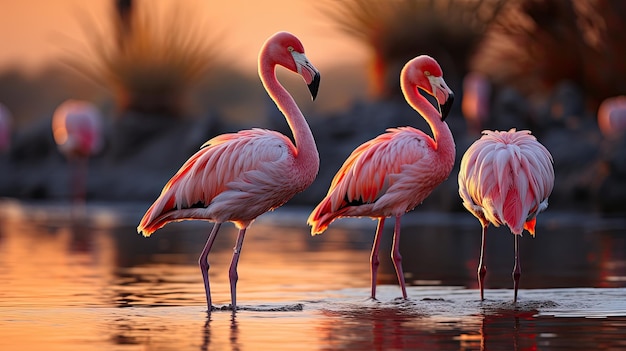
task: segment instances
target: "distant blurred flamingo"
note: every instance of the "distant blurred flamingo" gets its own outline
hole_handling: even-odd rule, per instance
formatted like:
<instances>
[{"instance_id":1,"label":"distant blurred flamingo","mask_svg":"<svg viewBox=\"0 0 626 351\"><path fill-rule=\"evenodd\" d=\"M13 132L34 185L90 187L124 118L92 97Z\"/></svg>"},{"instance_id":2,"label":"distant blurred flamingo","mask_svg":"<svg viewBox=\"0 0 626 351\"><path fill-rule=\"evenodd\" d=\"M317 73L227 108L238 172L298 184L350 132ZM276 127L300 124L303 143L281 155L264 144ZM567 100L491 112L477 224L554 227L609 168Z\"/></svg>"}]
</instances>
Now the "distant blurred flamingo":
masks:
<instances>
[{"instance_id":1,"label":"distant blurred flamingo","mask_svg":"<svg viewBox=\"0 0 626 351\"><path fill-rule=\"evenodd\" d=\"M353 151L333 179L327 195L313 211L307 221L312 226L311 235L322 233L333 220L342 217L370 217L379 220L370 259L371 267L371 297L375 300L377 270L379 263L378 253L381 235L386 217L395 216L395 223L392 258L403 297L407 297L399 247L401 216L418 205L442 182L448 177L454 163L455 155L455 146L452 134L444 120L447 116L453 101L454 94L445 83L440 66L433 58L423 55L409 61L404 67L401 73L401 88L407 101L427 122L431 128L434 139L423 132L411 127L390 128L385 133L363 144ZM440 112L418 92L418 88L435 97L440 107Z\"/></svg>"},{"instance_id":2,"label":"distant blurred flamingo","mask_svg":"<svg viewBox=\"0 0 626 351\"><path fill-rule=\"evenodd\" d=\"M607 137L618 136L624 134L626 131L626 96L618 96L604 100L599 107L597 119L598 119L598 124L602 133Z\"/></svg>"},{"instance_id":3,"label":"distant blurred flamingo","mask_svg":"<svg viewBox=\"0 0 626 351\"><path fill-rule=\"evenodd\" d=\"M282 205L295 195L308 187L316 177L319 167L319 158L314 139L306 120L291 96L278 81L275 74L275 66L280 65L303 76L314 100L319 86L319 72L306 58L302 44L293 34L280 32L267 39L261 50L258 61L261 81L271 97L285 116L295 138L295 145L286 136L274 131L260 129L244 130L237 133L220 135L206 142L201 149L189 159L165 186L160 195L141 220L137 230L146 237L169 222L197 219L216 222L199 259L199 263L203 277L208 310L212 309L208 275L209 266L207 258L221 224L225 222L233 222L239 231L229 271L232 309L236 311L236 284L238 279L237 266L246 230L255 218Z\"/></svg>"},{"instance_id":4,"label":"distant blurred flamingo","mask_svg":"<svg viewBox=\"0 0 626 351\"><path fill-rule=\"evenodd\" d=\"M472 72L465 76L463 83L463 94L461 106L463 114L468 124L468 127L477 133L482 130L489 117L490 109L490 105L491 85L487 77L477 72Z\"/></svg>"},{"instance_id":5,"label":"distant blurred flamingo","mask_svg":"<svg viewBox=\"0 0 626 351\"><path fill-rule=\"evenodd\" d=\"M54 113L52 121L52 127L54 139L60 152L65 155L70 163L72 175L71 186L74 190L74 200L83 201L85 197L86 177L88 158L94 155L101 150L103 142L102 119L100 112L94 105L86 101L74 100L69 99L58 106Z\"/></svg>"},{"instance_id":6,"label":"distant blurred flamingo","mask_svg":"<svg viewBox=\"0 0 626 351\"><path fill-rule=\"evenodd\" d=\"M484 279L487 272L484 259L486 243L486 233L489 222L497 226L505 223L514 235L515 251L515 263L513 272L514 286L514 302L516 302L521 270L519 259L518 237L522 235L523 229L528 230L534 237L537 214L546 209L548 205L548 198L554 186L554 173L551 153L528 131L518 131L512 129L507 132L503 131L484 131L483 136L469 147L462 159L458 179L459 193L467 210L480 220L482 227L482 242L478 273L478 278L481 300L484 300Z\"/></svg>"},{"instance_id":7,"label":"distant blurred flamingo","mask_svg":"<svg viewBox=\"0 0 626 351\"><path fill-rule=\"evenodd\" d=\"M12 116L9 110L4 105L0 103L0 155L8 151L10 147L11 143Z\"/></svg>"}]
</instances>

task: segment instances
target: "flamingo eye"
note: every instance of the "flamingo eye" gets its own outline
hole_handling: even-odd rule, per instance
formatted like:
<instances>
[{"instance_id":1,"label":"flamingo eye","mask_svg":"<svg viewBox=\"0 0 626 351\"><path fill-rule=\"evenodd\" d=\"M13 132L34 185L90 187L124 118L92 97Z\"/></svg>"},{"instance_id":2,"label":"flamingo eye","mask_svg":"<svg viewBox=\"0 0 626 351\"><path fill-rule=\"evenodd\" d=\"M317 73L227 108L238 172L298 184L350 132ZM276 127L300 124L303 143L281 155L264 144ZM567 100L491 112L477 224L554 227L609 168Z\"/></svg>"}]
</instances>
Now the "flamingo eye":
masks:
<instances>
[{"instance_id":1,"label":"flamingo eye","mask_svg":"<svg viewBox=\"0 0 626 351\"><path fill-rule=\"evenodd\" d=\"M290 46L287 48L289 52L293 52L294 50L295 49L291 46Z\"/></svg>"},{"instance_id":2,"label":"flamingo eye","mask_svg":"<svg viewBox=\"0 0 626 351\"><path fill-rule=\"evenodd\" d=\"M424 74L425 76L429 76L432 74L428 71L425 71Z\"/></svg>"}]
</instances>

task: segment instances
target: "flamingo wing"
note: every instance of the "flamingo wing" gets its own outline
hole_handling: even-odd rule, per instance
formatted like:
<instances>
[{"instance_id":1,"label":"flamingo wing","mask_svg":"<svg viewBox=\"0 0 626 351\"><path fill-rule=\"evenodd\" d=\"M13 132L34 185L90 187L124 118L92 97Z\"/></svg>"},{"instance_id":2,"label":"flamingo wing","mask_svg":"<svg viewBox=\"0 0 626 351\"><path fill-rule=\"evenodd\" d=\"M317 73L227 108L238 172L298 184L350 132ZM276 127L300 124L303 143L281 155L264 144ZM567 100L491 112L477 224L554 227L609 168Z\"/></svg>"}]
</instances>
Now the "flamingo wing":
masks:
<instances>
[{"instance_id":1,"label":"flamingo wing","mask_svg":"<svg viewBox=\"0 0 626 351\"><path fill-rule=\"evenodd\" d=\"M387 132L361 145L349 156L333 179L327 195L313 211L308 220L314 234L323 232L334 219L347 216L387 216L397 213L403 213L413 208L427 196L431 189L422 194L420 184L430 168L437 167L429 156L435 142L424 133L412 127L389 128Z\"/></svg>"},{"instance_id":2,"label":"flamingo wing","mask_svg":"<svg viewBox=\"0 0 626 351\"><path fill-rule=\"evenodd\" d=\"M281 205L295 194L287 174L292 162L295 148L289 139L282 134L269 130L253 129L218 136L205 143L199 151L186 161L176 174L166 184L159 197L145 214L137 229L147 236L169 222L195 218L221 222L232 221L244 226L259 215Z\"/></svg>"}]
</instances>

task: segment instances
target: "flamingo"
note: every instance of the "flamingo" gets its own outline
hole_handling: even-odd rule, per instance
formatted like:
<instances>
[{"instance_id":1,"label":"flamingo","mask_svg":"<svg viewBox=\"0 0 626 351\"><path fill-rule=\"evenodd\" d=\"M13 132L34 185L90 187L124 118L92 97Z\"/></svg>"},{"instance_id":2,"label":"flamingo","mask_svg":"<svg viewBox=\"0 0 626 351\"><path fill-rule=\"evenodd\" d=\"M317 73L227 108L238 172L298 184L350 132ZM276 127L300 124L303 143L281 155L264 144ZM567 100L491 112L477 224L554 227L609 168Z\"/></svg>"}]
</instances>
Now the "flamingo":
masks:
<instances>
[{"instance_id":1,"label":"flamingo","mask_svg":"<svg viewBox=\"0 0 626 351\"><path fill-rule=\"evenodd\" d=\"M495 227L506 224L514 235L515 262L513 271L514 289L514 300L516 304L521 271L518 240L525 228L534 237L537 214L545 210L548 205L548 198L553 188L554 180L553 159L548 150L527 130L518 131L512 129L508 131L483 131L483 136L469 147L462 158L458 180L460 196L466 209L478 218L482 226L482 241L478 273L478 279L481 301L484 300L484 281L486 270L484 259L487 228L491 222Z\"/></svg>"},{"instance_id":2,"label":"flamingo","mask_svg":"<svg viewBox=\"0 0 626 351\"><path fill-rule=\"evenodd\" d=\"M274 131L259 129L246 130L218 136L206 142L199 151L194 154L167 183L158 198L146 212L136 230L148 237L155 231L170 222L195 219L211 221L215 223L199 259L205 289L208 312L212 310L208 273L209 266L207 258L221 224L225 222L232 222L239 230L230 266L229 273L232 311L236 310L236 284L238 279L237 266L246 230L255 218L284 204L296 194L307 188L314 180L319 169L319 156L312 133L302 113L291 96L275 77L275 66L280 65L301 75L308 86L313 99L317 96L320 76L318 71L305 56L302 43L292 33L280 32L270 37L261 48L258 60L260 78L269 95L283 113L293 134L295 146L287 136Z\"/></svg>"},{"instance_id":3,"label":"flamingo","mask_svg":"<svg viewBox=\"0 0 626 351\"><path fill-rule=\"evenodd\" d=\"M626 96L618 96L616 97L608 98L601 103L598 110L598 124L603 135L608 138L621 136L626 130Z\"/></svg>"},{"instance_id":4,"label":"flamingo","mask_svg":"<svg viewBox=\"0 0 626 351\"><path fill-rule=\"evenodd\" d=\"M481 126L485 124L489 118L490 109L489 102L491 91L491 83L485 75L477 72L471 72L463 79L463 95L461 105L462 111L471 129L477 133L482 129Z\"/></svg>"},{"instance_id":5,"label":"flamingo","mask_svg":"<svg viewBox=\"0 0 626 351\"><path fill-rule=\"evenodd\" d=\"M55 111L52 120L52 128L54 139L60 152L66 156L71 165L73 175L72 180L74 191L75 200L84 200L85 175L87 170L87 164L88 158L101 150L103 142L102 139L102 118L98 109L91 103L85 101L69 99L59 105Z\"/></svg>"},{"instance_id":6,"label":"flamingo","mask_svg":"<svg viewBox=\"0 0 626 351\"><path fill-rule=\"evenodd\" d=\"M2 104L0 102L0 155L7 152L10 148L11 140L12 116L8 108L7 108Z\"/></svg>"},{"instance_id":7,"label":"flamingo","mask_svg":"<svg viewBox=\"0 0 626 351\"><path fill-rule=\"evenodd\" d=\"M407 297L401 257L399 250L400 230L400 221L403 214L413 209L425 199L433 190L449 176L455 160L455 145L452 133L444 121L450 110L455 95L443 80L441 66L431 57L423 55L410 60L404 67L401 73L401 88L407 101L427 122L432 130L434 139L421 131L411 127L390 128L383 134L361 145L352 152L334 177L326 196L311 213L308 219L312 235L321 234L336 219L342 217L368 217L379 220L370 257L371 273L371 298L376 300L376 280L379 263L378 253L382 230L387 217L395 217L395 227L391 255L404 300ZM418 87L435 98L439 107L439 111L424 97L418 91Z\"/></svg>"}]
</instances>

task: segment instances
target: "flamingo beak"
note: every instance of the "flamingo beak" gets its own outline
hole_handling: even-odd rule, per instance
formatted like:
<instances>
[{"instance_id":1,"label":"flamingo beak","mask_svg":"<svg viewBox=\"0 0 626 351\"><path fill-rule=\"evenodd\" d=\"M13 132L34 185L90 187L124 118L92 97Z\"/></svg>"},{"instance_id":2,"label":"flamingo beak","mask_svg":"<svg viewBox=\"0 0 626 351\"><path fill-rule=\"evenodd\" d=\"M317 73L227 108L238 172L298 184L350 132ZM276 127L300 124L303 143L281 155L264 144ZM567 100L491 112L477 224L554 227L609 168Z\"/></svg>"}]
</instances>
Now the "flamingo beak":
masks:
<instances>
[{"instance_id":1,"label":"flamingo beak","mask_svg":"<svg viewBox=\"0 0 626 351\"><path fill-rule=\"evenodd\" d=\"M313 100L315 100L315 99L317 95L320 81L320 73L318 72L316 72L311 83L307 85L311 94Z\"/></svg>"},{"instance_id":2,"label":"flamingo beak","mask_svg":"<svg viewBox=\"0 0 626 351\"><path fill-rule=\"evenodd\" d=\"M444 121L448 115L451 109L454 99L454 95L451 91L443 105L440 105L441 121Z\"/></svg>"},{"instance_id":3,"label":"flamingo beak","mask_svg":"<svg viewBox=\"0 0 626 351\"><path fill-rule=\"evenodd\" d=\"M439 110L441 115L441 121L444 121L448 115L451 109L454 99L454 94L450 88L446 84L442 77L429 76L430 81L432 89L432 93L436 99L439 106Z\"/></svg>"},{"instance_id":4,"label":"flamingo beak","mask_svg":"<svg viewBox=\"0 0 626 351\"><path fill-rule=\"evenodd\" d=\"M308 86L310 92L313 100L316 98L319 86L320 80L320 74L318 70L310 63L304 54L296 51L292 51L291 53L293 57L296 64L297 71L303 78Z\"/></svg>"}]
</instances>

